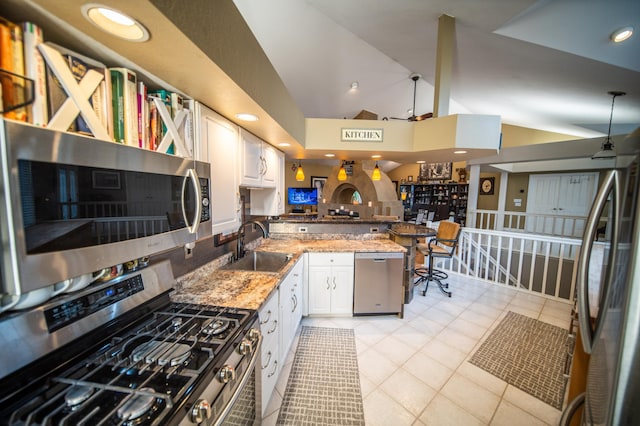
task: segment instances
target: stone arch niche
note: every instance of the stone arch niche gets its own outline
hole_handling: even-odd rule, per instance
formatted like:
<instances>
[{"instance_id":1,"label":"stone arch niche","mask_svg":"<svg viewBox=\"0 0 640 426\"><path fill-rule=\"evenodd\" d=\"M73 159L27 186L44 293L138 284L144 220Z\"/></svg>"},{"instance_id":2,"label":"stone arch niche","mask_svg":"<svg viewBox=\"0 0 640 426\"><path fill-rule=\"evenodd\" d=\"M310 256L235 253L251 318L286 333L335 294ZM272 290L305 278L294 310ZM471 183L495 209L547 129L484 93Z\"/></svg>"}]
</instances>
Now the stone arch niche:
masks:
<instances>
[{"instance_id":1,"label":"stone arch niche","mask_svg":"<svg viewBox=\"0 0 640 426\"><path fill-rule=\"evenodd\" d=\"M395 185L383 171L381 175L381 179L375 182L370 178L376 162L368 161L354 162L352 175L348 176L346 181L339 181L337 177L340 166L333 167L324 186L322 197L318 205L318 214L324 216L331 216L330 211L342 209L357 212L361 219L371 218L375 215L402 217L403 213L402 203L397 196ZM352 203L352 198L355 191L359 191L362 201L361 205Z\"/></svg>"}]
</instances>

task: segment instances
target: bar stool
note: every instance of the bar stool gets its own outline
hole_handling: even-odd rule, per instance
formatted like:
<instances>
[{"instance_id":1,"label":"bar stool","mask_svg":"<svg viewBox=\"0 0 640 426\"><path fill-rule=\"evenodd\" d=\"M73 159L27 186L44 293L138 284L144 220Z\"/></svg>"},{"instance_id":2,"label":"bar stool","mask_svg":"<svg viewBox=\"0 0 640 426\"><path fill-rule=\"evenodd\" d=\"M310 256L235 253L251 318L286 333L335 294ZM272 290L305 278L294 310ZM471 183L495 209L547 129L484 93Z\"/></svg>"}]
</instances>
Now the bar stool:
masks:
<instances>
[{"instance_id":1,"label":"bar stool","mask_svg":"<svg viewBox=\"0 0 640 426\"><path fill-rule=\"evenodd\" d=\"M433 269L434 258L452 258L457 246L461 228L460 224L448 221L441 221L439 225L436 237L430 239L427 244L417 244L416 247L424 256L429 258L428 264L428 268L415 268L415 274L421 277L413 284L416 286L425 281L425 286L422 295L426 295L430 280L438 283L439 290L450 298L452 293L447 290L448 284L442 282L448 278L448 274L441 270Z\"/></svg>"}]
</instances>

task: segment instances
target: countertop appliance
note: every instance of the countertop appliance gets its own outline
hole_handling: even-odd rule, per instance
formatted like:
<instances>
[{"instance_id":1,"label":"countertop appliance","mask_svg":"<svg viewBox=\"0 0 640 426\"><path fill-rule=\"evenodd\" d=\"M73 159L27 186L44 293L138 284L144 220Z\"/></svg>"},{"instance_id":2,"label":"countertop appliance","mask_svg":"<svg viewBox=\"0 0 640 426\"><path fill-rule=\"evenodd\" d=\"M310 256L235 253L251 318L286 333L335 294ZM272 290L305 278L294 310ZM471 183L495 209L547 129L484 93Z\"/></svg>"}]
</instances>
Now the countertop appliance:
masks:
<instances>
[{"instance_id":1,"label":"countertop appliance","mask_svg":"<svg viewBox=\"0 0 640 426\"><path fill-rule=\"evenodd\" d=\"M354 273L354 315L363 314L399 314L402 318L403 308L403 285L404 253L398 252L383 253L379 252L356 252L355 256Z\"/></svg>"},{"instance_id":2,"label":"countertop appliance","mask_svg":"<svg viewBox=\"0 0 640 426\"><path fill-rule=\"evenodd\" d=\"M114 143L72 133L58 132L0 118L0 184L3 190L0 199L0 234L2 238L2 293L17 301L17 296L78 276L186 244L211 235L209 199L209 165L189 159Z\"/></svg>"},{"instance_id":3,"label":"countertop appliance","mask_svg":"<svg viewBox=\"0 0 640 426\"><path fill-rule=\"evenodd\" d=\"M76 294L60 297L31 310L5 314L0 321L0 425L169 425L218 424L233 419L239 424L258 424L261 410L258 394L260 374L255 373L262 339L255 311L250 310L170 302L169 296L174 280L169 261L164 261L99 285L90 286Z\"/></svg>"},{"instance_id":4,"label":"countertop appliance","mask_svg":"<svg viewBox=\"0 0 640 426\"><path fill-rule=\"evenodd\" d=\"M567 425L584 400L581 424L594 425L623 425L640 424L640 211L638 205L640 165L637 157L622 156L618 153L618 158L598 161L615 161L615 166L607 172L598 192L585 228L582 251L578 261L577 294L578 317L584 352L591 354L587 372L586 391L570 402L564 412L560 424ZM594 242L600 235L606 247L603 255L599 247L594 247Z\"/></svg>"}]
</instances>

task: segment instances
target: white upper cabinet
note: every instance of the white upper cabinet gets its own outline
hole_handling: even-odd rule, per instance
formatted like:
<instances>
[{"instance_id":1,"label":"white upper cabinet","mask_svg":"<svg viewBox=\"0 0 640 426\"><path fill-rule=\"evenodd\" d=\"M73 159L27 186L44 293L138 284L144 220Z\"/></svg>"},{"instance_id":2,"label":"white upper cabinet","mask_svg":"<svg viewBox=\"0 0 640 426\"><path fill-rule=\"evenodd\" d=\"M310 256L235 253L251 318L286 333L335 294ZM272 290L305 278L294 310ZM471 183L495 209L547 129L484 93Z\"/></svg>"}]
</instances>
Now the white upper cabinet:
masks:
<instances>
[{"instance_id":1,"label":"white upper cabinet","mask_svg":"<svg viewBox=\"0 0 640 426\"><path fill-rule=\"evenodd\" d=\"M196 118L195 134L196 144L196 160L208 162L211 167L210 196L213 234L233 232L240 226L241 214L241 208L239 192L239 169L238 164L239 136L238 127L213 111L200 103L196 102L195 112Z\"/></svg>"},{"instance_id":2,"label":"white upper cabinet","mask_svg":"<svg viewBox=\"0 0 640 426\"><path fill-rule=\"evenodd\" d=\"M241 144L240 161L241 165L240 182L241 186L257 188L275 188L277 183L279 163L278 156L279 151L267 143L247 131L241 130Z\"/></svg>"},{"instance_id":3,"label":"white upper cabinet","mask_svg":"<svg viewBox=\"0 0 640 426\"><path fill-rule=\"evenodd\" d=\"M240 185L251 188L251 215L274 216L284 214L285 210L284 187L284 170L285 156L282 152L250 133L241 129L240 134L241 145L239 158L240 166Z\"/></svg>"}]
</instances>

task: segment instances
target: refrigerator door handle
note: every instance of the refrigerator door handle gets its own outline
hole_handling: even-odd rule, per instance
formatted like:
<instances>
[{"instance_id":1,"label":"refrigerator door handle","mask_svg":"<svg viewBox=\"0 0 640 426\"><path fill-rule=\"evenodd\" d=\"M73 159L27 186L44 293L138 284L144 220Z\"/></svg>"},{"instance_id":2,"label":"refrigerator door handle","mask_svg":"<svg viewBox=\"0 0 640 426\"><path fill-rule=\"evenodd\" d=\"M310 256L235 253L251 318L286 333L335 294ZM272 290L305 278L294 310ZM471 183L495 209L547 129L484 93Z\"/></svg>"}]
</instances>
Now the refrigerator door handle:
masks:
<instances>
[{"instance_id":1,"label":"refrigerator door handle","mask_svg":"<svg viewBox=\"0 0 640 426\"><path fill-rule=\"evenodd\" d=\"M615 170L610 170L606 174L602 185L596 195L592 209L585 226L582 248L578 260L577 293L578 317L584 352L590 354L592 350L594 339L601 321L596 321L596 330L592 329L590 321L589 296L588 280L589 262L599 220L610 192L613 197L614 214L609 219L608 225L611 230L611 246L610 261L614 255L615 247L618 238L617 219L620 209L620 200L617 192L619 188L618 175ZM606 298L608 285L614 273L613 268L609 268L607 276L603 283L603 287L599 293Z\"/></svg>"}]
</instances>

